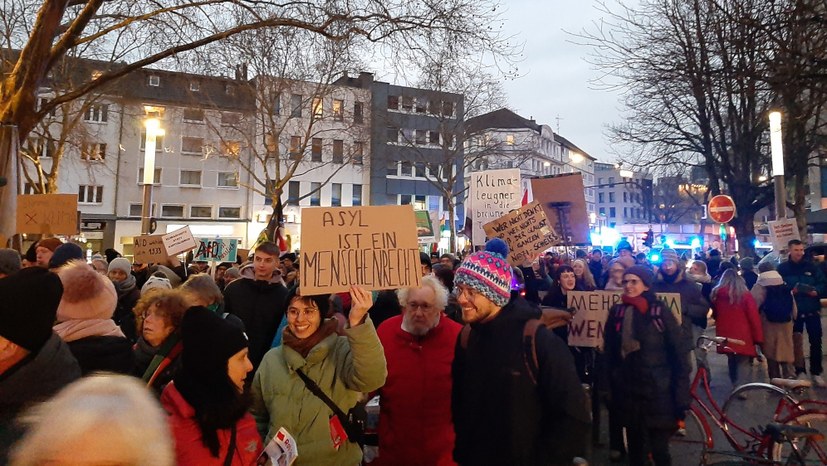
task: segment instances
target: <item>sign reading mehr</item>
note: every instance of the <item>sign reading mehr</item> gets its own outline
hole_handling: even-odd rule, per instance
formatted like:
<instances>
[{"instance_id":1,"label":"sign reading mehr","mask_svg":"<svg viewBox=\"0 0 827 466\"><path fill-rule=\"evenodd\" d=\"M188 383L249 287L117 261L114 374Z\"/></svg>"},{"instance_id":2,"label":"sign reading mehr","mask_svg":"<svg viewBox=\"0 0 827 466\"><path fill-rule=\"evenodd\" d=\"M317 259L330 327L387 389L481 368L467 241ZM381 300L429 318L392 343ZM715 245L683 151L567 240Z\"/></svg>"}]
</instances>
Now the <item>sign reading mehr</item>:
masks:
<instances>
[{"instance_id":1,"label":"sign reading mehr","mask_svg":"<svg viewBox=\"0 0 827 466\"><path fill-rule=\"evenodd\" d=\"M392 289L403 287L417 287L421 285L421 277L416 224L412 207L408 205L395 206L377 206L318 208L302 208L301 244L302 248L300 271L302 294L310 295L348 291L351 285L358 285L370 290Z\"/></svg>"},{"instance_id":2,"label":"sign reading mehr","mask_svg":"<svg viewBox=\"0 0 827 466\"><path fill-rule=\"evenodd\" d=\"M16 233L51 234L73 235L78 233L77 194L36 194L34 195L18 195L17 200Z\"/></svg>"},{"instance_id":3,"label":"sign reading mehr","mask_svg":"<svg viewBox=\"0 0 827 466\"><path fill-rule=\"evenodd\" d=\"M483 227L488 237L499 237L507 242L510 250L509 261L514 265L522 265L533 260L535 255L553 246L558 239L556 234L550 226L539 202L534 201L492 222L487 223Z\"/></svg>"}]
</instances>

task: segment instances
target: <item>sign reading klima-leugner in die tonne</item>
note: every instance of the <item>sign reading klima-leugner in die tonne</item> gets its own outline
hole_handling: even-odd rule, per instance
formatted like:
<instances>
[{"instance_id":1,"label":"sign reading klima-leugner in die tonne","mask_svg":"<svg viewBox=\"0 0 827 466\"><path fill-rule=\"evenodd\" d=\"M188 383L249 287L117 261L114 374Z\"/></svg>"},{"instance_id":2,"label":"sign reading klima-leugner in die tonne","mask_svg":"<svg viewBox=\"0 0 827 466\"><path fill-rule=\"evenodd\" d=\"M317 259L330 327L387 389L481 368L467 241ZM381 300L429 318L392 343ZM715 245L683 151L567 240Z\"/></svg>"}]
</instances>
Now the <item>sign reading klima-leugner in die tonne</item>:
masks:
<instances>
[{"instance_id":1,"label":"sign reading klima-leugner in die tonne","mask_svg":"<svg viewBox=\"0 0 827 466\"><path fill-rule=\"evenodd\" d=\"M499 218L520 207L521 203L521 194L520 173L519 169L504 169L502 170L490 170L479 172L471 172L470 177L470 190L469 195L472 218L472 241L474 245L484 245L486 236L483 225Z\"/></svg>"}]
</instances>

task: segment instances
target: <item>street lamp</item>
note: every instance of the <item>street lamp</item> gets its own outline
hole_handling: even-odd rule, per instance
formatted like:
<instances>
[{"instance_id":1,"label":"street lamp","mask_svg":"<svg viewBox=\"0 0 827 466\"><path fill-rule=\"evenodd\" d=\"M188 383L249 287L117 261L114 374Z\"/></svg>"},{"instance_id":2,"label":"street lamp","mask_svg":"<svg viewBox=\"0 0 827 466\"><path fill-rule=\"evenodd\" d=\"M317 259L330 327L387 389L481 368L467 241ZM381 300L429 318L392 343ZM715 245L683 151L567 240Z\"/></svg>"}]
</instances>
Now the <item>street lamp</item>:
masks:
<instances>
[{"instance_id":1,"label":"street lamp","mask_svg":"<svg viewBox=\"0 0 827 466\"><path fill-rule=\"evenodd\" d=\"M620 177L623 178L632 178L634 177L634 173L630 170L620 170L619 173Z\"/></svg>"},{"instance_id":2,"label":"street lamp","mask_svg":"<svg viewBox=\"0 0 827 466\"><path fill-rule=\"evenodd\" d=\"M154 182L155 162L156 140L158 136L163 136L165 132L160 127L160 121L156 118L149 118L145 120L146 135L145 140L144 162L143 183L143 198L141 231L142 235L150 234L151 223L152 187Z\"/></svg>"},{"instance_id":3,"label":"street lamp","mask_svg":"<svg viewBox=\"0 0 827 466\"><path fill-rule=\"evenodd\" d=\"M772 174L774 182L774 186L776 206L776 220L786 218L786 192L784 184L784 167L782 137L781 123L782 115L777 110L769 113L771 151L772 157Z\"/></svg>"}]
</instances>

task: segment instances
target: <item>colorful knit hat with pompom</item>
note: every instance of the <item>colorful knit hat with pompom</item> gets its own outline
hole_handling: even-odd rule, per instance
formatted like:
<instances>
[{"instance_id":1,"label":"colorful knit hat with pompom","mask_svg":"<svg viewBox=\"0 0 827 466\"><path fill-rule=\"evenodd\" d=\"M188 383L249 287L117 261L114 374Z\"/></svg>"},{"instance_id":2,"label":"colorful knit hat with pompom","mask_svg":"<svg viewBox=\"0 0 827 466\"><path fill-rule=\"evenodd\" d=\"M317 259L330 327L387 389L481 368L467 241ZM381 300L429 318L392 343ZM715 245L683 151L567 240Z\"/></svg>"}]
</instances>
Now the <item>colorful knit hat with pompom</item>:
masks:
<instances>
[{"instance_id":1,"label":"colorful knit hat with pompom","mask_svg":"<svg viewBox=\"0 0 827 466\"><path fill-rule=\"evenodd\" d=\"M494 238L486 243L485 250L471 254L465 259L455 272L454 285L465 285L475 290L486 297L496 305L501 307L506 305L510 298L512 275L512 269L506 258L509 252L507 244L499 238Z\"/></svg>"}]
</instances>

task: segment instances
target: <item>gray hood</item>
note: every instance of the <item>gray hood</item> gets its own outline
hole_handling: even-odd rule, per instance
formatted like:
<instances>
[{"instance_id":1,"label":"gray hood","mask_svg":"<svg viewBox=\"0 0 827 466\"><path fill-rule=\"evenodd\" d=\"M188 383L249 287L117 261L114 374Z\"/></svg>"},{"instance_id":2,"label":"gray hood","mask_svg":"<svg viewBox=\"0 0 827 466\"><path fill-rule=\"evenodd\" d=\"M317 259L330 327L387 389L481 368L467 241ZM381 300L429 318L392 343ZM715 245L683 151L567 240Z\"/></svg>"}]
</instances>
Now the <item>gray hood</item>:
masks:
<instances>
[{"instance_id":1,"label":"gray hood","mask_svg":"<svg viewBox=\"0 0 827 466\"><path fill-rule=\"evenodd\" d=\"M255 277L254 265L251 263L243 266L240 270L240 276L244 279L256 280ZM284 285L284 283L280 269L276 268L273 274L268 283L274 284L278 283Z\"/></svg>"},{"instance_id":2,"label":"gray hood","mask_svg":"<svg viewBox=\"0 0 827 466\"><path fill-rule=\"evenodd\" d=\"M780 285L784 283L783 279L779 273L774 270L770 270L759 274L756 284L766 287L769 286L775 286Z\"/></svg>"}]
</instances>

